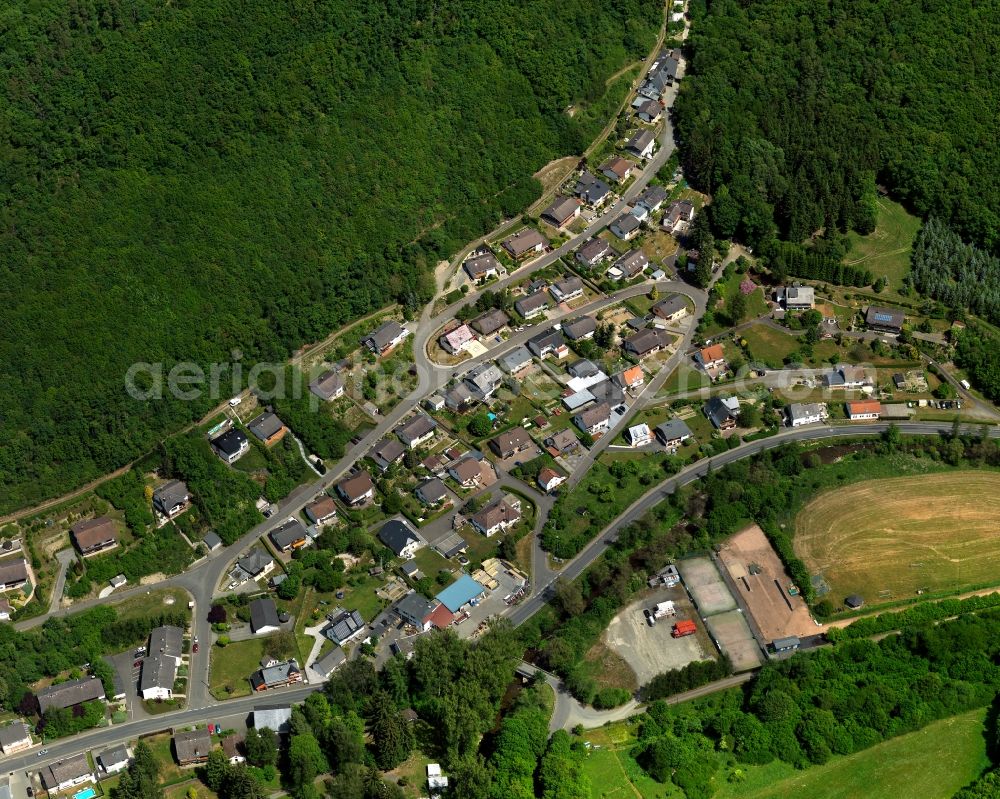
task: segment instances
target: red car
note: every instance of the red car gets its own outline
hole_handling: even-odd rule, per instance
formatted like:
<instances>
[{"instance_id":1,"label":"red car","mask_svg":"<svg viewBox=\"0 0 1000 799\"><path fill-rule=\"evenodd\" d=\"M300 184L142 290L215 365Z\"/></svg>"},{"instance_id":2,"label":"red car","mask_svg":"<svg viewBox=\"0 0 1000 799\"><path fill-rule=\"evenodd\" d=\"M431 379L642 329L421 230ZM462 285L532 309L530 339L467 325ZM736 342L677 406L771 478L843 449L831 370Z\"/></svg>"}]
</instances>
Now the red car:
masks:
<instances>
[{"instance_id":1,"label":"red car","mask_svg":"<svg viewBox=\"0 0 1000 799\"><path fill-rule=\"evenodd\" d=\"M192 652L194 653L198 653L199 649L199 643L195 642L192 647Z\"/></svg>"}]
</instances>

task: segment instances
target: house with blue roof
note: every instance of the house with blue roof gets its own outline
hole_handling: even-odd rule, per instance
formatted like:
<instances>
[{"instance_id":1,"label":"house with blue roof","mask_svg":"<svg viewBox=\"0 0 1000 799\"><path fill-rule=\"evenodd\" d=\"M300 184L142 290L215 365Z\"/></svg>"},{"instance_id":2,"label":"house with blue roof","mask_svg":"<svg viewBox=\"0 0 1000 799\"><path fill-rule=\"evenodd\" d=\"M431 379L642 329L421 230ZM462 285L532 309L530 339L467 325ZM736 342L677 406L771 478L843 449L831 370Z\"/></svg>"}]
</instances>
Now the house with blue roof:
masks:
<instances>
[{"instance_id":1,"label":"house with blue roof","mask_svg":"<svg viewBox=\"0 0 1000 799\"><path fill-rule=\"evenodd\" d=\"M485 588L469 575L462 575L461 577L438 594L435 598L450 611L454 613L464 606L485 593Z\"/></svg>"}]
</instances>

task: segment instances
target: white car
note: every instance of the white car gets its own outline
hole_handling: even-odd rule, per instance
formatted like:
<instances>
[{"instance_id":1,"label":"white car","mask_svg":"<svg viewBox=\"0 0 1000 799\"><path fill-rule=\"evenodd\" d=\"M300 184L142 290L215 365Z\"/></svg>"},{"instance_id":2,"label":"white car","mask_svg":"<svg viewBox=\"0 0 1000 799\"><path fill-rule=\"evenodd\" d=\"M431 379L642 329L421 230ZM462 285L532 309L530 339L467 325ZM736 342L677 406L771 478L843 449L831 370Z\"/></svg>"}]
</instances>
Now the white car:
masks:
<instances>
[{"instance_id":1,"label":"white car","mask_svg":"<svg viewBox=\"0 0 1000 799\"><path fill-rule=\"evenodd\" d=\"M238 406L241 402L241 397L237 396L230 399L229 402L230 407L234 407Z\"/></svg>"}]
</instances>

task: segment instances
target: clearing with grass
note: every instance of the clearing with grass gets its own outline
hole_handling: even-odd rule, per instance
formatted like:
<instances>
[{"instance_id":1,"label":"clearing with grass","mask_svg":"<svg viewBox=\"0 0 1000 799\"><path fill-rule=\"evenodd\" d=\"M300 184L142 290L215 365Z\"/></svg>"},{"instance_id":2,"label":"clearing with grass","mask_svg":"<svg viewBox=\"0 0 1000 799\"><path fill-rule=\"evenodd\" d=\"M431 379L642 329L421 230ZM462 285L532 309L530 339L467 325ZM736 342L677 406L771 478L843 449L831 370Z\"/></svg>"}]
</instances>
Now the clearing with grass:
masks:
<instances>
[{"instance_id":1,"label":"clearing with grass","mask_svg":"<svg viewBox=\"0 0 1000 799\"><path fill-rule=\"evenodd\" d=\"M998 581L996 565L1000 550L1000 533L995 522L1000 515L1000 474L995 472L965 470L942 473L872 480L821 494L802 509L795 519L794 549L812 573L821 573L831 588L830 599L837 606L848 594L859 593L869 604L914 596L918 591L931 592L992 584Z\"/></svg>"},{"instance_id":2,"label":"clearing with grass","mask_svg":"<svg viewBox=\"0 0 1000 799\"><path fill-rule=\"evenodd\" d=\"M863 236L852 231L848 235L851 247L844 260L846 264L870 270L875 277L886 277L888 281L887 293L898 294L904 277L909 273L912 245L921 224L920 219L908 213L901 205L886 198L880 198L877 203L876 229L871 233Z\"/></svg>"}]
</instances>

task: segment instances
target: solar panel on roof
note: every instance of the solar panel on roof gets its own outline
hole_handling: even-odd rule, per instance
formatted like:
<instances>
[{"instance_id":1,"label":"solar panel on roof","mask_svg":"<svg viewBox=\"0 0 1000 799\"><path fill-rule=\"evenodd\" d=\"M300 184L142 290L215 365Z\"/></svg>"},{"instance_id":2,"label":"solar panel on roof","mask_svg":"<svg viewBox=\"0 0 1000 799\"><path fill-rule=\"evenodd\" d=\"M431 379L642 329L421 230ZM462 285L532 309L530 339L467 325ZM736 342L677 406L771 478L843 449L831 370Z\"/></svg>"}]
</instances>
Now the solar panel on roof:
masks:
<instances>
[{"instance_id":1,"label":"solar panel on roof","mask_svg":"<svg viewBox=\"0 0 1000 799\"><path fill-rule=\"evenodd\" d=\"M875 316L876 320L879 321L888 322L892 320L892 316L888 314L884 313L876 313Z\"/></svg>"}]
</instances>

